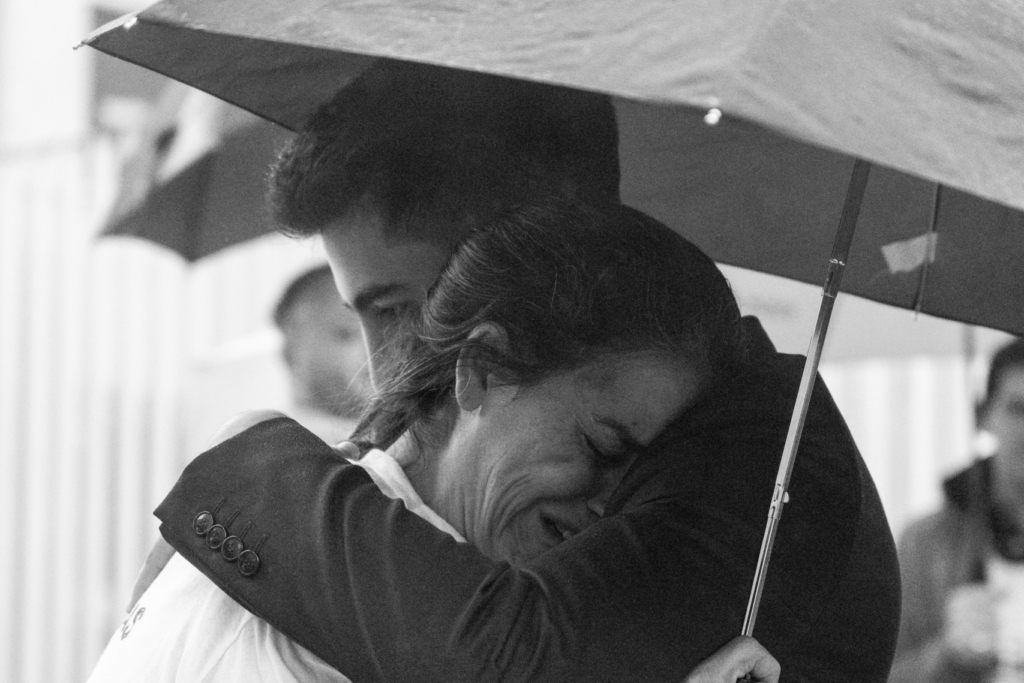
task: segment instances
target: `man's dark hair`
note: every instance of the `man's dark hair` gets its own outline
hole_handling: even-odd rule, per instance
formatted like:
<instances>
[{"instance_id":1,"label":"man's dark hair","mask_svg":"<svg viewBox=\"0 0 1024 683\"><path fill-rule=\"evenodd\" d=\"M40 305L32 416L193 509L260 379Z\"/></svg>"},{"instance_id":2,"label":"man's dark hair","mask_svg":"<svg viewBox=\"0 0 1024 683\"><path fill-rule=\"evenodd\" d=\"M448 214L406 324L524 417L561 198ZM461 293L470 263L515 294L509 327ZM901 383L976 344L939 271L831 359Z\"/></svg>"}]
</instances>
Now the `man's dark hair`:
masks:
<instances>
[{"instance_id":1,"label":"man's dark hair","mask_svg":"<svg viewBox=\"0 0 1024 683\"><path fill-rule=\"evenodd\" d=\"M302 237L317 234L363 199L381 214L390 237L441 242L453 246L467 230L536 195L554 195L590 203L619 202L618 136L614 110L608 96L495 76L409 63L380 61L313 115L304 128L281 154L270 175L270 202L275 217L284 233Z\"/></svg>"},{"instance_id":2,"label":"man's dark hair","mask_svg":"<svg viewBox=\"0 0 1024 683\"><path fill-rule=\"evenodd\" d=\"M1024 339L1018 338L1001 347L992 357L986 384L986 394L982 406L982 410L986 409L999 390L1000 383L1008 372L1014 369L1024 369Z\"/></svg>"},{"instance_id":3,"label":"man's dark hair","mask_svg":"<svg viewBox=\"0 0 1024 683\"><path fill-rule=\"evenodd\" d=\"M290 282L278 300L273 312L273 320L277 328L283 331L288 323L295 305L312 289L326 279L331 282L333 288L333 278L329 266L325 264L308 270L298 276Z\"/></svg>"}]
</instances>

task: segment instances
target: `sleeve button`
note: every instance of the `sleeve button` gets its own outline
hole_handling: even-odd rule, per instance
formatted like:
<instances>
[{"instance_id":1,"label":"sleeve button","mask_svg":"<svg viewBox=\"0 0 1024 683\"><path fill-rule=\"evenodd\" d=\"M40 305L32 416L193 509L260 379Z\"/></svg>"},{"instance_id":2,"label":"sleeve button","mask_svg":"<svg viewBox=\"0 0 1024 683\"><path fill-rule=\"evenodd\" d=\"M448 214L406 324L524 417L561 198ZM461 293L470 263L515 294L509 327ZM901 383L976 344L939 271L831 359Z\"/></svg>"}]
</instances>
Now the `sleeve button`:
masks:
<instances>
[{"instance_id":1,"label":"sleeve button","mask_svg":"<svg viewBox=\"0 0 1024 683\"><path fill-rule=\"evenodd\" d=\"M195 516L192 525L193 531L199 536L205 536L214 524L214 518L212 513L208 511L202 511Z\"/></svg>"},{"instance_id":2,"label":"sleeve button","mask_svg":"<svg viewBox=\"0 0 1024 683\"><path fill-rule=\"evenodd\" d=\"M254 575L258 570L260 565L260 560L258 555L252 550L247 549L241 552L238 558L238 567L239 571L243 576L250 577Z\"/></svg>"},{"instance_id":3,"label":"sleeve button","mask_svg":"<svg viewBox=\"0 0 1024 683\"><path fill-rule=\"evenodd\" d=\"M228 534L224 526L219 524L215 524L210 527L206 535L206 540L208 547L215 550L221 547Z\"/></svg>"},{"instance_id":4,"label":"sleeve button","mask_svg":"<svg viewBox=\"0 0 1024 683\"><path fill-rule=\"evenodd\" d=\"M220 549L223 556L226 560L232 562L238 560L244 549L244 544L239 536L230 535L224 540Z\"/></svg>"}]
</instances>

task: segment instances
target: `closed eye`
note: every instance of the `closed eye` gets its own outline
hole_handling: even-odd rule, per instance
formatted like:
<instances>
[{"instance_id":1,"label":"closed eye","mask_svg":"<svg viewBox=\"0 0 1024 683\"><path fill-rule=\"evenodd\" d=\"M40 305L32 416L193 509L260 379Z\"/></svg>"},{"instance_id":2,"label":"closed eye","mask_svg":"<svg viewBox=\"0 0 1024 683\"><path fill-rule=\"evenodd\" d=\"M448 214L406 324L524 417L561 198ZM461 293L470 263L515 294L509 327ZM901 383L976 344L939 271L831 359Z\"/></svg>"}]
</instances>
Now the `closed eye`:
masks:
<instances>
[{"instance_id":1,"label":"closed eye","mask_svg":"<svg viewBox=\"0 0 1024 683\"><path fill-rule=\"evenodd\" d=\"M413 302L401 302L390 305L372 307L370 312L379 323L388 326L411 315L414 311L417 305Z\"/></svg>"}]
</instances>

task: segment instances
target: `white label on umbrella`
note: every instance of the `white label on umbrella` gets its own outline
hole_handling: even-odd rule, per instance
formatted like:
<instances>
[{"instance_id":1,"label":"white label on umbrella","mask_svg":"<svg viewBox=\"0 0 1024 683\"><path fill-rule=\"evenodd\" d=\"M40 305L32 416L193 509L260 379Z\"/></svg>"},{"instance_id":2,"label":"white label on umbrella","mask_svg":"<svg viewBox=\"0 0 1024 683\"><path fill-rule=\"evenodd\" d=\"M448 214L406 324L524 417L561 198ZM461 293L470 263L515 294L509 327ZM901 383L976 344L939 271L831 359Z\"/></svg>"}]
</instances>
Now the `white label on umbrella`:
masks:
<instances>
[{"instance_id":1,"label":"white label on umbrella","mask_svg":"<svg viewBox=\"0 0 1024 683\"><path fill-rule=\"evenodd\" d=\"M890 243L881 247L881 251L889 269L890 273L910 272L920 267L925 263L931 263L935 262L938 233L932 232L909 239Z\"/></svg>"}]
</instances>

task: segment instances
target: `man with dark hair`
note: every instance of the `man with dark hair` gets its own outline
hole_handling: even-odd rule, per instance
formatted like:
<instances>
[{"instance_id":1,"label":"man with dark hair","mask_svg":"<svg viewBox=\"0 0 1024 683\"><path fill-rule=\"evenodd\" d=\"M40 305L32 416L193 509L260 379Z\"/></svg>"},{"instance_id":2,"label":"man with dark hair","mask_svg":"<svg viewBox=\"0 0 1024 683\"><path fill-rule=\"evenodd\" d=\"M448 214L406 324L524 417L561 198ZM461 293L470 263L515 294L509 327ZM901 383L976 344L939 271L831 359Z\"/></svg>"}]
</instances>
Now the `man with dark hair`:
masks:
<instances>
[{"instance_id":1,"label":"man with dark hair","mask_svg":"<svg viewBox=\"0 0 1024 683\"><path fill-rule=\"evenodd\" d=\"M902 536L899 549L905 591L899 643L892 681L921 682L946 681L1019 680L1013 677L993 678L1000 666L1010 671L1024 663L1024 651L1000 653L998 631L1011 641L1024 636L1024 613L1015 608L1010 622L999 623L1000 604L1011 604L1013 594L1024 600L1024 340L1018 339L1002 347L992 358L986 386L986 396L977 409L979 427L995 437L996 452L947 479L943 485L946 501L942 510L912 524ZM1001 576L1018 577L1002 584Z\"/></svg>"},{"instance_id":2,"label":"man with dark hair","mask_svg":"<svg viewBox=\"0 0 1024 683\"><path fill-rule=\"evenodd\" d=\"M381 507L373 492L327 449L271 459L289 448L285 429L272 441L246 431L194 461L158 512L166 539L234 598L340 669L360 673L367 680L598 680L639 681L679 679L739 633L779 456L784 443L803 360L777 354L758 325L752 321L745 332L749 366L726 379L627 467L616 467L590 503L604 518L523 569L493 562L469 546L441 543L397 509ZM321 234L342 297L359 314L374 368L387 360L388 327L420 305L460 236L510 206L550 194L598 205L617 202L614 115L606 97L421 67L387 66L342 92L282 157L271 184L275 214L297 234ZM818 383L793 480L794 499L781 528L756 635L782 663L784 679L885 681L894 645L899 589L894 546L874 485L826 388ZM252 562L236 566L220 560L191 528L195 516L223 501L221 514L254 521Z\"/></svg>"},{"instance_id":3,"label":"man with dark hair","mask_svg":"<svg viewBox=\"0 0 1024 683\"><path fill-rule=\"evenodd\" d=\"M283 336L282 357L289 371L291 404L286 412L301 424L328 443L336 443L350 436L369 394L366 354L357 317L344 306L338 294L329 266L323 265L306 271L298 276L285 289L273 310L273 321Z\"/></svg>"},{"instance_id":4,"label":"man with dark hair","mask_svg":"<svg viewBox=\"0 0 1024 683\"><path fill-rule=\"evenodd\" d=\"M413 64L381 63L343 90L315 116L282 153L270 177L270 201L275 218L288 235L322 235L342 298L358 314L371 358L371 374L385 348L387 327L420 303L458 241L474 227L533 197L548 195L594 203L618 203L618 138L614 111L607 97L539 84Z\"/></svg>"}]
</instances>

